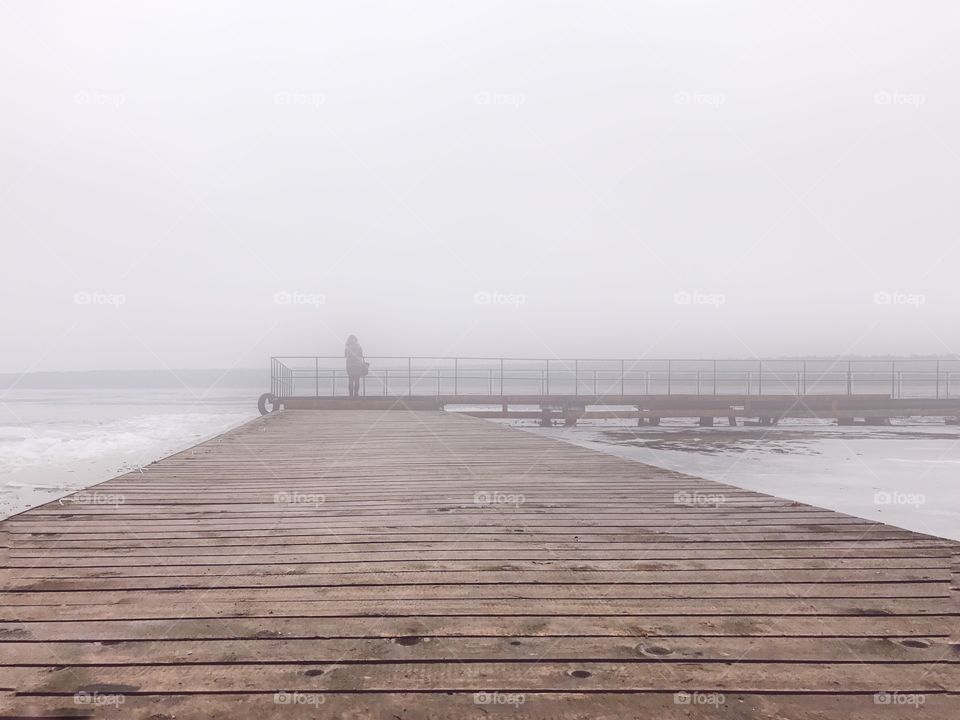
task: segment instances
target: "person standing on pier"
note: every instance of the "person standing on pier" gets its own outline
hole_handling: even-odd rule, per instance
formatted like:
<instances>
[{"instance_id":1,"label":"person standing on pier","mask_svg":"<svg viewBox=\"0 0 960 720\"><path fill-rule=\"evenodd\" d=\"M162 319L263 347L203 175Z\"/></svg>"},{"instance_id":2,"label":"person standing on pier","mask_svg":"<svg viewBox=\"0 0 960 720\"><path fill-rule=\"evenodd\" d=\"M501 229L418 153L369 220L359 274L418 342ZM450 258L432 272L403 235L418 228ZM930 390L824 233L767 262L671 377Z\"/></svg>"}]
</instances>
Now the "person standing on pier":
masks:
<instances>
[{"instance_id":1,"label":"person standing on pier","mask_svg":"<svg viewBox=\"0 0 960 720\"><path fill-rule=\"evenodd\" d=\"M361 377L365 374L368 366L364 358L363 351L355 335L350 335L347 340L345 348L345 356L346 366L349 382L348 384L350 397L359 397Z\"/></svg>"}]
</instances>

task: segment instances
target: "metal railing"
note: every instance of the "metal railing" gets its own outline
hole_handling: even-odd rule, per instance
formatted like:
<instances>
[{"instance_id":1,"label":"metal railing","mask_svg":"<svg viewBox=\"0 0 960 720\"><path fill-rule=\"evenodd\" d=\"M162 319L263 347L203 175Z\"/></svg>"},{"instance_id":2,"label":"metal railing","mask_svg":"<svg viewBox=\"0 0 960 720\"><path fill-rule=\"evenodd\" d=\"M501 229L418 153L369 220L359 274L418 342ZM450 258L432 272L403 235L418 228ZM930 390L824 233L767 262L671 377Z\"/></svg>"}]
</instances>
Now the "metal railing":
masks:
<instances>
[{"instance_id":1,"label":"metal railing","mask_svg":"<svg viewBox=\"0 0 960 720\"><path fill-rule=\"evenodd\" d=\"M896 398L950 399L959 396L956 379L960 373L960 360L806 360L562 359L370 356L370 373L362 379L362 394L370 396L499 396L514 395L561 396L706 395L837 395L878 394ZM347 396L348 380L343 356L278 356L271 358L271 392L278 397Z\"/></svg>"}]
</instances>

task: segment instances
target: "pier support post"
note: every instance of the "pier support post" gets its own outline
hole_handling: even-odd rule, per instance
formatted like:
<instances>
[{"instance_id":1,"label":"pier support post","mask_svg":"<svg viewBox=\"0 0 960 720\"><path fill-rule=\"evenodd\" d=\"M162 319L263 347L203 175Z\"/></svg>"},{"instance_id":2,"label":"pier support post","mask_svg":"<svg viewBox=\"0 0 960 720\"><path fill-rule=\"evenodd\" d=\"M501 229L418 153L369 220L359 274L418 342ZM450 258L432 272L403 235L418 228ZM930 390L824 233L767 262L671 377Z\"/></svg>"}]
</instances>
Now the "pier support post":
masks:
<instances>
[{"instance_id":1,"label":"pier support post","mask_svg":"<svg viewBox=\"0 0 960 720\"><path fill-rule=\"evenodd\" d=\"M661 425L660 424L661 418L659 417L649 417L648 421L650 425L657 426Z\"/></svg>"},{"instance_id":2,"label":"pier support post","mask_svg":"<svg viewBox=\"0 0 960 720\"><path fill-rule=\"evenodd\" d=\"M699 427L714 427L714 417L708 417L704 416L699 418Z\"/></svg>"},{"instance_id":3,"label":"pier support post","mask_svg":"<svg viewBox=\"0 0 960 720\"><path fill-rule=\"evenodd\" d=\"M585 413L586 407L569 406L563 408L563 412L564 426L569 427L575 427L580 416Z\"/></svg>"},{"instance_id":4,"label":"pier support post","mask_svg":"<svg viewBox=\"0 0 960 720\"><path fill-rule=\"evenodd\" d=\"M729 426L733 427L737 427L738 425L736 416L732 415L731 415L727 418Z\"/></svg>"},{"instance_id":5,"label":"pier support post","mask_svg":"<svg viewBox=\"0 0 960 720\"><path fill-rule=\"evenodd\" d=\"M552 427L552 423L550 410L545 408L541 408L540 427Z\"/></svg>"}]
</instances>

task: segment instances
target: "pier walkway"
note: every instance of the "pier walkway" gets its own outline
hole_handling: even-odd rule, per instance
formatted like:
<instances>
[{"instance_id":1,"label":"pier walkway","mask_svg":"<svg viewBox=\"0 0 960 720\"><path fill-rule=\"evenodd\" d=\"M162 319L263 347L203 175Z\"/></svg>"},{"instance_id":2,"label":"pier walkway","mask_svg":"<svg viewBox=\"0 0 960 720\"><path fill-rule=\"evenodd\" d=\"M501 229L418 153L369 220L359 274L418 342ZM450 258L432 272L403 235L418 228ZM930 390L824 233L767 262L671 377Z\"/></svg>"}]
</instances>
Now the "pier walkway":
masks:
<instances>
[{"instance_id":1,"label":"pier walkway","mask_svg":"<svg viewBox=\"0 0 960 720\"><path fill-rule=\"evenodd\" d=\"M0 627L0 718L95 717L152 720L299 718L783 718L943 718L960 716L957 588L950 578L956 543L733 487L639 464L483 420L439 411L286 410L265 416L184 452L3 522L3 588Z\"/></svg>"}]
</instances>

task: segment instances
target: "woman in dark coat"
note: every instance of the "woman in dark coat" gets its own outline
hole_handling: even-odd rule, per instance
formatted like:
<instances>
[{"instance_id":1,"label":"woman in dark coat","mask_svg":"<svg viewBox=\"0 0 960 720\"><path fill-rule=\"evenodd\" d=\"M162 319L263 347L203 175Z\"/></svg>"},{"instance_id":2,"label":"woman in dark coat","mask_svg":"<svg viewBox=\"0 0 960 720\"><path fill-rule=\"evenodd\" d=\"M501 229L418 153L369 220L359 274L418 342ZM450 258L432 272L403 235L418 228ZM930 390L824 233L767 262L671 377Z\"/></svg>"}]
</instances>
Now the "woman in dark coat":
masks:
<instances>
[{"instance_id":1,"label":"woman in dark coat","mask_svg":"<svg viewBox=\"0 0 960 720\"><path fill-rule=\"evenodd\" d=\"M360 384L361 378L365 373L366 365L362 348L359 344L356 336L350 335L346 343L345 350L345 354L346 368L349 380L349 393L350 397L359 397Z\"/></svg>"}]
</instances>

